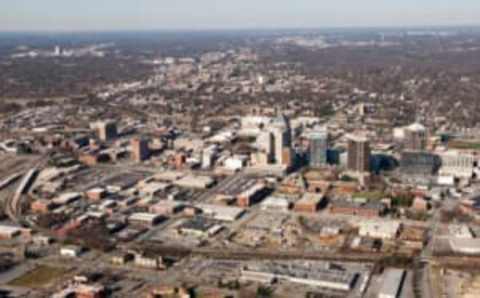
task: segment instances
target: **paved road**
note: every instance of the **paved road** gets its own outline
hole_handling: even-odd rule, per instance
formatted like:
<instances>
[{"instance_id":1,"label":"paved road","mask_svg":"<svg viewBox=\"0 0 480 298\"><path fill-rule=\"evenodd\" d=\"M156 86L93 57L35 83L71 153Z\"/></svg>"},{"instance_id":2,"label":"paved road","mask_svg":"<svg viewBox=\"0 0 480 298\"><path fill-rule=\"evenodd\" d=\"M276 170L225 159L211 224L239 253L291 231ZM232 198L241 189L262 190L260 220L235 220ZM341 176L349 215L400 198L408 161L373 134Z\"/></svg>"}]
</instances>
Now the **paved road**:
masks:
<instances>
[{"instance_id":1,"label":"paved road","mask_svg":"<svg viewBox=\"0 0 480 298\"><path fill-rule=\"evenodd\" d=\"M10 219L18 224L22 220L21 215L21 211L22 198L26 195L20 195L14 194L7 197L4 203L5 212ZM47 153L34 160L29 163L30 169L41 169L46 166L49 159L49 153ZM21 178L21 179L25 179L25 175Z\"/></svg>"}]
</instances>

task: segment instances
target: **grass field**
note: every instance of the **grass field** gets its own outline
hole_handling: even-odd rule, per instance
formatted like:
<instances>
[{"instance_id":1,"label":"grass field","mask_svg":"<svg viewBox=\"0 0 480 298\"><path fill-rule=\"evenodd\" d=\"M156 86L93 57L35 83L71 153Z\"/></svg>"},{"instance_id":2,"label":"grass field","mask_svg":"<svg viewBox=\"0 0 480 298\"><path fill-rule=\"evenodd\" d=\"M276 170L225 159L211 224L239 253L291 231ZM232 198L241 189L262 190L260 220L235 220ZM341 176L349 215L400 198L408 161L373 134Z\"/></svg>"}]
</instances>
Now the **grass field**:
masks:
<instances>
[{"instance_id":1,"label":"grass field","mask_svg":"<svg viewBox=\"0 0 480 298\"><path fill-rule=\"evenodd\" d=\"M36 268L17 278L8 283L9 286L23 287L28 288L40 288L52 282L65 275L68 271L67 269L58 267L53 267L40 265L36 267Z\"/></svg>"},{"instance_id":2,"label":"grass field","mask_svg":"<svg viewBox=\"0 0 480 298\"><path fill-rule=\"evenodd\" d=\"M372 200L377 201L387 197L389 196L380 191L369 191L371 192L366 191L364 192L357 192L352 195L353 198L364 198L368 200Z\"/></svg>"},{"instance_id":3,"label":"grass field","mask_svg":"<svg viewBox=\"0 0 480 298\"><path fill-rule=\"evenodd\" d=\"M457 149L476 150L480 150L480 142L476 141L452 141L448 143L448 147L452 149Z\"/></svg>"}]
</instances>

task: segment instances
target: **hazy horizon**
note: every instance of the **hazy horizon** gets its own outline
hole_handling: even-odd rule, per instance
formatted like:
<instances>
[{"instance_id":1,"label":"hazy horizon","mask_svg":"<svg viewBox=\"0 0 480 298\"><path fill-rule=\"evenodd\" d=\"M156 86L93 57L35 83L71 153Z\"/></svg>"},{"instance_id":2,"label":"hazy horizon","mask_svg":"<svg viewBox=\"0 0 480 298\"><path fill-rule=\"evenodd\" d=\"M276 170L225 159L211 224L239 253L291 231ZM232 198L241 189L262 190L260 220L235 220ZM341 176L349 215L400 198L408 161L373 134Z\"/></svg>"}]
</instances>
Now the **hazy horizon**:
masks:
<instances>
[{"instance_id":1,"label":"hazy horizon","mask_svg":"<svg viewBox=\"0 0 480 298\"><path fill-rule=\"evenodd\" d=\"M421 1L407 0L395 2L387 0L367 0L360 3L349 0L328 1L324 0L305 0L289 1L285 0L241 1L219 0L178 0L167 3L151 0L126 1L122 0L80 1L45 0L41 1L16 0L0 2L0 31L6 32L27 31L149 31L153 30L182 31L273 29L363 28L394 27L474 27L480 25L480 1L466 0L451 1L447 0L425 0Z\"/></svg>"}]
</instances>

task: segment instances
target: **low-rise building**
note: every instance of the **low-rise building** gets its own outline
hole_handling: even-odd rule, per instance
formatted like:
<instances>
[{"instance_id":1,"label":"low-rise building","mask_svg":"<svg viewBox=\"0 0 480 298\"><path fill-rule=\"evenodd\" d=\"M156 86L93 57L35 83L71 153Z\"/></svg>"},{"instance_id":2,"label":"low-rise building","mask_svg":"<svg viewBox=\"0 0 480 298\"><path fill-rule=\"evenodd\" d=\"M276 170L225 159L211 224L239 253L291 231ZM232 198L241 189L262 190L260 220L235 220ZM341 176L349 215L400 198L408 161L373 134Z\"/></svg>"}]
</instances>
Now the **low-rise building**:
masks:
<instances>
[{"instance_id":1,"label":"low-rise building","mask_svg":"<svg viewBox=\"0 0 480 298\"><path fill-rule=\"evenodd\" d=\"M290 203L287 199L279 197L275 197L271 196L263 200L261 204L261 209L264 211L275 211L286 212L288 211L290 207Z\"/></svg>"},{"instance_id":2,"label":"low-rise building","mask_svg":"<svg viewBox=\"0 0 480 298\"><path fill-rule=\"evenodd\" d=\"M105 189L97 187L98 188L94 188L86 192L87 198L92 201L98 201L106 197L107 195L107 193Z\"/></svg>"},{"instance_id":3,"label":"low-rise building","mask_svg":"<svg viewBox=\"0 0 480 298\"><path fill-rule=\"evenodd\" d=\"M206 189L212 186L215 182L216 181L212 178L207 176L198 176L188 175L184 177L183 177L178 180L174 181L174 184L180 187L188 188L205 189Z\"/></svg>"},{"instance_id":4,"label":"low-rise building","mask_svg":"<svg viewBox=\"0 0 480 298\"><path fill-rule=\"evenodd\" d=\"M385 209L385 205L379 202L362 202L342 200L335 200L330 203L329 209L331 214L356 215L366 217L371 217L371 218L380 216L384 213Z\"/></svg>"},{"instance_id":5,"label":"low-rise building","mask_svg":"<svg viewBox=\"0 0 480 298\"><path fill-rule=\"evenodd\" d=\"M248 207L258 202L263 199L266 194L268 190L265 184L263 183L257 183L245 190L237 196L237 202L238 206L243 207Z\"/></svg>"},{"instance_id":6,"label":"low-rise building","mask_svg":"<svg viewBox=\"0 0 480 298\"><path fill-rule=\"evenodd\" d=\"M397 269L389 269L384 273L384 277L383 282L378 295L378 298L398 298L402 289L405 277L405 270Z\"/></svg>"},{"instance_id":7,"label":"low-rise building","mask_svg":"<svg viewBox=\"0 0 480 298\"><path fill-rule=\"evenodd\" d=\"M245 213L245 209L236 207L218 205L210 204L197 204L196 207L202 210L204 216L209 217L216 220L229 222L234 221L241 217Z\"/></svg>"},{"instance_id":8,"label":"low-rise building","mask_svg":"<svg viewBox=\"0 0 480 298\"><path fill-rule=\"evenodd\" d=\"M400 231L401 225L398 221L389 221L385 220L383 221L359 221L357 224L359 228L359 235L363 237L377 238L384 239L395 239Z\"/></svg>"},{"instance_id":9,"label":"low-rise building","mask_svg":"<svg viewBox=\"0 0 480 298\"><path fill-rule=\"evenodd\" d=\"M152 213L162 215L169 215L174 214L178 212L181 212L185 206L183 202L167 200L163 200L159 202L151 206L150 205L149 211Z\"/></svg>"},{"instance_id":10,"label":"low-rise building","mask_svg":"<svg viewBox=\"0 0 480 298\"><path fill-rule=\"evenodd\" d=\"M128 217L128 219L129 223L136 224L153 226L164 220L164 217L158 214L151 213L147 213L143 212L145 213L134 213Z\"/></svg>"},{"instance_id":11,"label":"low-rise building","mask_svg":"<svg viewBox=\"0 0 480 298\"><path fill-rule=\"evenodd\" d=\"M314 265L314 264L307 262L302 263L304 264L296 263L285 265L277 263L269 263L249 266L241 270L241 279L265 283L270 283L276 280L280 280L310 286L320 287L340 291L348 291L352 289L357 279L358 273L342 270L337 270Z\"/></svg>"},{"instance_id":12,"label":"low-rise building","mask_svg":"<svg viewBox=\"0 0 480 298\"><path fill-rule=\"evenodd\" d=\"M134 260L134 264L137 266L146 268L155 269L165 269L166 267L161 256L148 255L142 254L135 254Z\"/></svg>"},{"instance_id":13,"label":"low-rise building","mask_svg":"<svg viewBox=\"0 0 480 298\"><path fill-rule=\"evenodd\" d=\"M301 199L294 204L294 211L299 212L303 212L312 213L316 212L324 199L325 199L323 195L319 194L307 193L303 195Z\"/></svg>"},{"instance_id":14,"label":"low-rise building","mask_svg":"<svg viewBox=\"0 0 480 298\"><path fill-rule=\"evenodd\" d=\"M74 245L71 245L63 247L60 250L60 254L61 256L74 258L79 256L82 254L83 250L83 248L79 246Z\"/></svg>"}]
</instances>

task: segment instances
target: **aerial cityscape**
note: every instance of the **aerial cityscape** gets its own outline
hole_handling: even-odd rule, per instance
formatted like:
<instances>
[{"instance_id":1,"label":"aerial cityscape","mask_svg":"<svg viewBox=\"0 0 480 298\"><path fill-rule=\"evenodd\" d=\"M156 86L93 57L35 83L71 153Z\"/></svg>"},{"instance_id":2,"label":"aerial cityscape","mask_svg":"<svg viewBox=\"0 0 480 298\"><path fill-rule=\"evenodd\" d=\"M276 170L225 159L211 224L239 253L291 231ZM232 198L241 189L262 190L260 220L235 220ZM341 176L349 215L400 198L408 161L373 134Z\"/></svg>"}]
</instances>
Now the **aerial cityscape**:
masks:
<instances>
[{"instance_id":1,"label":"aerial cityscape","mask_svg":"<svg viewBox=\"0 0 480 298\"><path fill-rule=\"evenodd\" d=\"M373 27L287 28L168 30L121 30L87 31L45 27L2 31L0 40L0 297L105 298L109 297L216 298L469 298L480 297L480 26L453 25L425 26L386 26ZM17 23L0 22L7 29Z\"/></svg>"}]
</instances>

